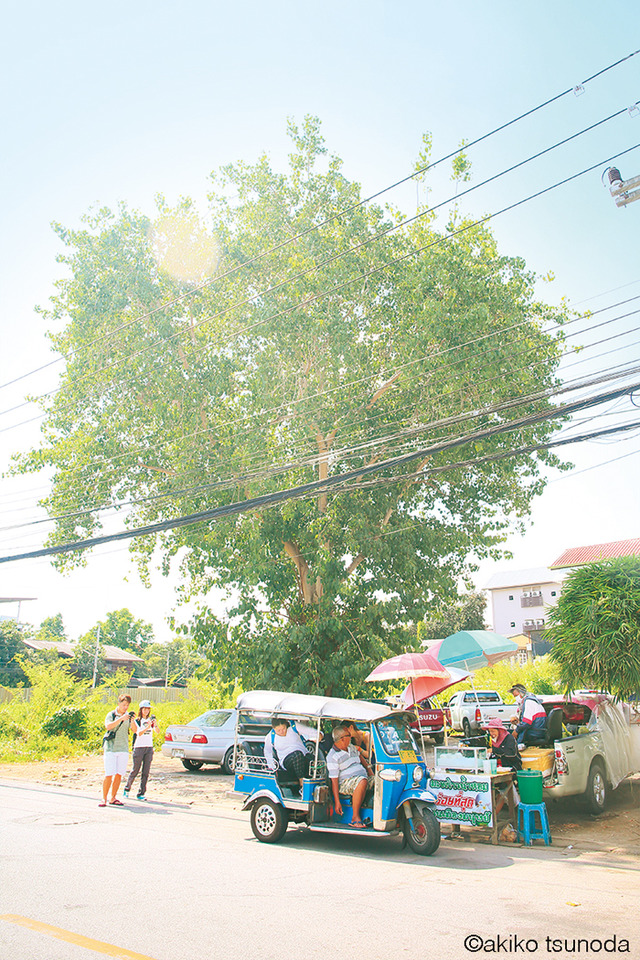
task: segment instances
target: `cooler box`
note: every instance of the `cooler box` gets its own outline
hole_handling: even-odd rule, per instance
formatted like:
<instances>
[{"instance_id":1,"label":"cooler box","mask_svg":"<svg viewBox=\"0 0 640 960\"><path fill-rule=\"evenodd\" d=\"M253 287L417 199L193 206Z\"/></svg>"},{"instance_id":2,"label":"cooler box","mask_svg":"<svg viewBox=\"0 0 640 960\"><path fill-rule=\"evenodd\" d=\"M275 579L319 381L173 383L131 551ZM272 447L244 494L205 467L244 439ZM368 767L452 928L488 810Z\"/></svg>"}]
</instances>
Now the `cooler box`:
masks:
<instances>
[{"instance_id":1,"label":"cooler box","mask_svg":"<svg viewBox=\"0 0 640 960\"><path fill-rule=\"evenodd\" d=\"M540 770L545 778L550 777L553 771L554 759L554 750L546 748L529 747L520 753L524 770Z\"/></svg>"}]
</instances>

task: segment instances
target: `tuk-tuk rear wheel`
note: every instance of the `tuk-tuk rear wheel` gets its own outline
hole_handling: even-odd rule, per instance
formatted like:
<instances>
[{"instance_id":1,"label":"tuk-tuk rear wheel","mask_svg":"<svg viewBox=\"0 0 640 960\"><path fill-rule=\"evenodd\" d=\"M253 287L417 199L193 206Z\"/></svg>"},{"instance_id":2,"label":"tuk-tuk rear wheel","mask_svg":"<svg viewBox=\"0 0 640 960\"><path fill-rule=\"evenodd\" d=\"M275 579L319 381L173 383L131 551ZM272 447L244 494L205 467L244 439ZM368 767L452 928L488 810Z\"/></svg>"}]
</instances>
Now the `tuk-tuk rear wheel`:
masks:
<instances>
[{"instance_id":1,"label":"tuk-tuk rear wheel","mask_svg":"<svg viewBox=\"0 0 640 960\"><path fill-rule=\"evenodd\" d=\"M415 853L423 855L431 855L437 850L440 844L441 835L440 824L433 812L428 809L424 809L419 812L414 811L411 821L405 820L404 827L404 832L407 843Z\"/></svg>"},{"instance_id":2,"label":"tuk-tuk rear wheel","mask_svg":"<svg viewBox=\"0 0 640 960\"><path fill-rule=\"evenodd\" d=\"M282 839L287 829L288 818L284 808L268 799L257 800L251 811L251 825L254 835L259 841L267 843L275 843Z\"/></svg>"}]
</instances>

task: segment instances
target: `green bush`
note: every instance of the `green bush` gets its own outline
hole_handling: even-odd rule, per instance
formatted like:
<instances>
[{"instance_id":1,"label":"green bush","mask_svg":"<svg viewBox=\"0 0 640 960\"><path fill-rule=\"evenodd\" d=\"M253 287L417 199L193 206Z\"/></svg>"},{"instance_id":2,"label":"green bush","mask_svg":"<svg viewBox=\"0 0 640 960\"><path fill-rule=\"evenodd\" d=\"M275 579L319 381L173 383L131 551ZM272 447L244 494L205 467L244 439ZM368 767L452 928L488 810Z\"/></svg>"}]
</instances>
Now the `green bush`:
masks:
<instances>
[{"instance_id":1,"label":"green bush","mask_svg":"<svg viewBox=\"0 0 640 960\"><path fill-rule=\"evenodd\" d=\"M73 740L85 740L89 732L89 726L85 710L79 707L65 706L57 711L42 724L42 733L49 737L64 735Z\"/></svg>"},{"instance_id":2,"label":"green bush","mask_svg":"<svg viewBox=\"0 0 640 960\"><path fill-rule=\"evenodd\" d=\"M8 714L5 710L0 711L0 739L15 740L22 740L27 738L27 730L21 725L15 722Z\"/></svg>"}]
</instances>

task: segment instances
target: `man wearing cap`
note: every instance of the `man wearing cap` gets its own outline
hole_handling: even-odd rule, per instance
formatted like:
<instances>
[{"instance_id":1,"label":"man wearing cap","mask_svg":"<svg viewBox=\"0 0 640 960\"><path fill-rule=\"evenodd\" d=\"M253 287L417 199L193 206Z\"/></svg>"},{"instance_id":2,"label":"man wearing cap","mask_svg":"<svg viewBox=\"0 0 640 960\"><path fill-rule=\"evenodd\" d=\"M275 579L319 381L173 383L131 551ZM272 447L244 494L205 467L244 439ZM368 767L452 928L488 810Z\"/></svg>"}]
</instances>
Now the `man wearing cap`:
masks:
<instances>
[{"instance_id":1,"label":"man wearing cap","mask_svg":"<svg viewBox=\"0 0 640 960\"><path fill-rule=\"evenodd\" d=\"M522 762L514 736L505 727L500 718L488 720L484 727L489 733L491 741L491 748L490 759L498 759L503 767L510 767L516 771L522 769Z\"/></svg>"},{"instance_id":2,"label":"man wearing cap","mask_svg":"<svg viewBox=\"0 0 640 960\"><path fill-rule=\"evenodd\" d=\"M141 769L140 783L137 800L146 800L146 787L154 752L153 741L153 733L159 729L156 718L150 715L151 705L150 700L141 700L139 706L138 716L134 720L135 728L133 754L133 764L123 794L126 799L136 777Z\"/></svg>"},{"instance_id":3,"label":"man wearing cap","mask_svg":"<svg viewBox=\"0 0 640 960\"><path fill-rule=\"evenodd\" d=\"M518 709L515 732L518 744L526 746L539 744L544 742L546 738L546 713L540 699L531 693L527 692L526 688L523 684L517 683L510 688L510 692L514 695Z\"/></svg>"}]
</instances>

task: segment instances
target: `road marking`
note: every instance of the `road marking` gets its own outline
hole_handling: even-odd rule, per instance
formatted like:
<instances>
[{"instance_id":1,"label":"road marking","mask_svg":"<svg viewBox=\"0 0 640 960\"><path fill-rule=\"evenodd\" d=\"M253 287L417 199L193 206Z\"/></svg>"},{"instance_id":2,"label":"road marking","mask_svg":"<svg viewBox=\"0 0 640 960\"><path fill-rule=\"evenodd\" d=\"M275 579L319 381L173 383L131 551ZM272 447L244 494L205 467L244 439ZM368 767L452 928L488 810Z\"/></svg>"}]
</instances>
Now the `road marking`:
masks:
<instances>
[{"instance_id":1,"label":"road marking","mask_svg":"<svg viewBox=\"0 0 640 960\"><path fill-rule=\"evenodd\" d=\"M0 916L0 920L23 926L40 933L46 934L66 942L71 943L102 954L123 960L154 960L154 958L100 941L92 939L70 931L19 915L5 914Z\"/></svg>"}]
</instances>

